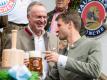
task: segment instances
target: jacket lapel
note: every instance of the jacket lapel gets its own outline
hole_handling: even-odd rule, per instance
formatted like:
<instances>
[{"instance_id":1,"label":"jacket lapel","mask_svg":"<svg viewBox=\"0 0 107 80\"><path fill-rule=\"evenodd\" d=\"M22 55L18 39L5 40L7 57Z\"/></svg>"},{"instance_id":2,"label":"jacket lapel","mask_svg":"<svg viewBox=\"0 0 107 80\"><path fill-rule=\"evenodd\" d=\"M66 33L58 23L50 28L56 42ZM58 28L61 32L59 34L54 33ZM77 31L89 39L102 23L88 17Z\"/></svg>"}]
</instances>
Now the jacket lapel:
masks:
<instances>
[{"instance_id":1,"label":"jacket lapel","mask_svg":"<svg viewBox=\"0 0 107 80\"><path fill-rule=\"evenodd\" d=\"M35 48L34 43L34 39L33 35L28 28L25 28L25 32L26 32L31 44L31 49L34 50ZM30 45L29 44L29 46L30 46Z\"/></svg>"},{"instance_id":2,"label":"jacket lapel","mask_svg":"<svg viewBox=\"0 0 107 80\"><path fill-rule=\"evenodd\" d=\"M45 49L48 50L49 50L49 37L47 32L45 32L45 34L43 36L45 45ZM30 41L33 43L31 43L33 46L34 48L34 42L34 38L32 34L27 27L26 29L25 27L25 31L31 40L33 40L33 41Z\"/></svg>"},{"instance_id":3,"label":"jacket lapel","mask_svg":"<svg viewBox=\"0 0 107 80\"><path fill-rule=\"evenodd\" d=\"M49 37L46 31L44 35L43 35L45 46L46 51L49 50Z\"/></svg>"}]
</instances>

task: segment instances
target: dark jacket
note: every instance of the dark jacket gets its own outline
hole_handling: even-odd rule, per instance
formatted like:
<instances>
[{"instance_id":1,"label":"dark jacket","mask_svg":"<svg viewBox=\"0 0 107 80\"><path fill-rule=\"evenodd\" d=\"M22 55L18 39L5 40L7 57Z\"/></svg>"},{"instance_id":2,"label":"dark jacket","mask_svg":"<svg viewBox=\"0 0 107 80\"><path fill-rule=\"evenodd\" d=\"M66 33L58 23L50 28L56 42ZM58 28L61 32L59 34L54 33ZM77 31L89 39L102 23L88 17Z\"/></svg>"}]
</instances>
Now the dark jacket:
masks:
<instances>
[{"instance_id":1,"label":"dark jacket","mask_svg":"<svg viewBox=\"0 0 107 80\"><path fill-rule=\"evenodd\" d=\"M47 24L45 28L46 31L49 31L52 20L53 17L55 12L57 11L54 10L48 13L48 17Z\"/></svg>"},{"instance_id":2,"label":"dark jacket","mask_svg":"<svg viewBox=\"0 0 107 80\"><path fill-rule=\"evenodd\" d=\"M8 16L0 16L0 28L7 27L8 23Z\"/></svg>"}]
</instances>

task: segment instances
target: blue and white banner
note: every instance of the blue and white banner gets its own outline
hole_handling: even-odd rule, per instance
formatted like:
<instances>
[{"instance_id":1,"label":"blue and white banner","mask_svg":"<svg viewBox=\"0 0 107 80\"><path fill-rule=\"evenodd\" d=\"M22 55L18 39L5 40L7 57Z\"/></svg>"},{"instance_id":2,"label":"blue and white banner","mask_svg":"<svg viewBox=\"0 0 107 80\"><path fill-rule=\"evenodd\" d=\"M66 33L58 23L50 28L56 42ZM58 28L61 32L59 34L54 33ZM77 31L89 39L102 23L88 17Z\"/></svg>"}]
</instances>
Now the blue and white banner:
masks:
<instances>
[{"instance_id":1,"label":"blue and white banner","mask_svg":"<svg viewBox=\"0 0 107 80\"><path fill-rule=\"evenodd\" d=\"M8 14L14 7L16 3L16 0L0 0L0 16L3 16Z\"/></svg>"}]
</instances>

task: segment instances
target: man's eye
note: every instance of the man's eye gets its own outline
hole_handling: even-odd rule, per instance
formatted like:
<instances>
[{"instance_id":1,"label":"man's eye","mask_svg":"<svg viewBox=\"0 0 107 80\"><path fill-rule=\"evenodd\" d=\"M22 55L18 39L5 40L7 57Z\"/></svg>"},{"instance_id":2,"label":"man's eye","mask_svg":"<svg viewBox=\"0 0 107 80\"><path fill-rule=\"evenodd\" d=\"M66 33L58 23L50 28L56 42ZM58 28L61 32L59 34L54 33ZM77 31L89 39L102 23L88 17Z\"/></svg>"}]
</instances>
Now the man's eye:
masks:
<instances>
[{"instance_id":1,"label":"man's eye","mask_svg":"<svg viewBox=\"0 0 107 80\"><path fill-rule=\"evenodd\" d=\"M45 16L42 18L47 18L47 16Z\"/></svg>"},{"instance_id":2,"label":"man's eye","mask_svg":"<svg viewBox=\"0 0 107 80\"><path fill-rule=\"evenodd\" d=\"M38 16L38 18L47 18L47 16Z\"/></svg>"},{"instance_id":3,"label":"man's eye","mask_svg":"<svg viewBox=\"0 0 107 80\"><path fill-rule=\"evenodd\" d=\"M59 27L62 25L58 24L56 25Z\"/></svg>"}]
</instances>

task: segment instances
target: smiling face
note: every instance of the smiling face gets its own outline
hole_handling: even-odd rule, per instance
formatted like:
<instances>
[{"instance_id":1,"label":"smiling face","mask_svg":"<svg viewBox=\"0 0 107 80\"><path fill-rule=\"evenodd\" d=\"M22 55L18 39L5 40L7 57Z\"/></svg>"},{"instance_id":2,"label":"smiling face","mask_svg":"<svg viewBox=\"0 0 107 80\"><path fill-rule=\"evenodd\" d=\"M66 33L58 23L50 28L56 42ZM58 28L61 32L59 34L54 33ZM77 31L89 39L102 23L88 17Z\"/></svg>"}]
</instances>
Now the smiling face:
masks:
<instances>
[{"instance_id":1,"label":"smiling face","mask_svg":"<svg viewBox=\"0 0 107 80\"><path fill-rule=\"evenodd\" d=\"M47 23L47 12L44 6L38 5L34 5L33 7L32 5L30 12L29 10L28 18L30 27L32 31L36 33L36 32L40 32L43 31Z\"/></svg>"},{"instance_id":2,"label":"smiling face","mask_svg":"<svg viewBox=\"0 0 107 80\"><path fill-rule=\"evenodd\" d=\"M69 34L69 30L70 32L69 28L69 24L64 22L61 18L59 19L58 20L56 33L58 34L59 39L64 40L66 40Z\"/></svg>"}]
</instances>

